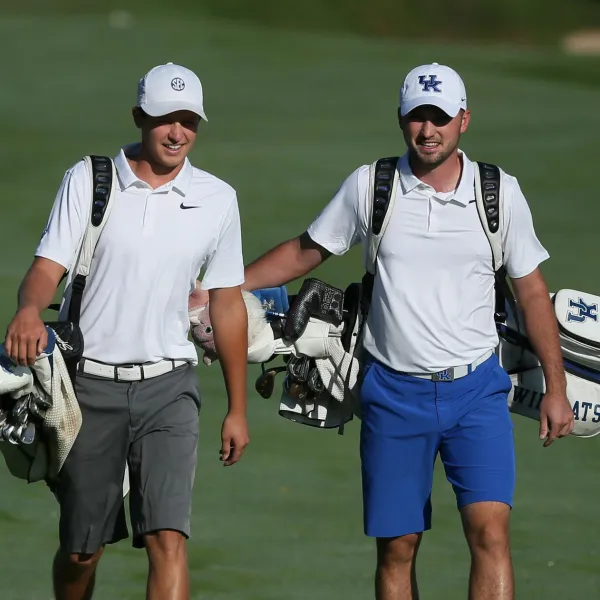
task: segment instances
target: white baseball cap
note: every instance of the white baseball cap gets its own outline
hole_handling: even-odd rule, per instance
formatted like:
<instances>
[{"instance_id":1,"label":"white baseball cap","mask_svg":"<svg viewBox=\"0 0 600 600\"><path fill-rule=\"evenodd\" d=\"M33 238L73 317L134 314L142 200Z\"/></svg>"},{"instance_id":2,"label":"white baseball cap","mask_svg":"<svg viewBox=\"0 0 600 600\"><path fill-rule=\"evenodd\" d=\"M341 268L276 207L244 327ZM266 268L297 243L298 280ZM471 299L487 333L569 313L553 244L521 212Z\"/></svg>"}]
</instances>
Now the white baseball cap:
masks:
<instances>
[{"instance_id":1,"label":"white baseball cap","mask_svg":"<svg viewBox=\"0 0 600 600\"><path fill-rule=\"evenodd\" d=\"M149 115L154 117L163 116L181 110L189 110L199 115L203 120L207 121L203 106L203 90L201 82L195 73L184 67L170 62L166 64L154 67L139 81L138 88L137 106L144 110Z\"/></svg>"},{"instance_id":2,"label":"white baseball cap","mask_svg":"<svg viewBox=\"0 0 600 600\"><path fill-rule=\"evenodd\" d=\"M404 116L417 107L423 105L432 105L441 109L452 118L458 114L459 110L467 108L466 88L463 81L456 71L449 67L435 63L424 65L415 68L406 76L400 92L400 107L401 115Z\"/></svg>"}]
</instances>

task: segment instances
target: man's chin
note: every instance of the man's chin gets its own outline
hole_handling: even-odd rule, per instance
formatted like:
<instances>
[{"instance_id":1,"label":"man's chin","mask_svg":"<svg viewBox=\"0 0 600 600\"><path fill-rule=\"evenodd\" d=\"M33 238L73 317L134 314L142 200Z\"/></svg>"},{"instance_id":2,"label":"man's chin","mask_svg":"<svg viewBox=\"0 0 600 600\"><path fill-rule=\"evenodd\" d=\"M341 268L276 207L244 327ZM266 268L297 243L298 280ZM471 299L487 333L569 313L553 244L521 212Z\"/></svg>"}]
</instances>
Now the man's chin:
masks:
<instances>
[{"instance_id":1,"label":"man's chin","mask_svg":"<svg viewBox=\"0 0 600 600\"><path fill-rule=\"evenodd\" d=\"M160 153L158 160L163 168L168 169L174 169L181 165L185 159L186 153L182 152L176 156L170 155L165 155L164 153Z\"/></svg>"},{"instance_id":2,"label":"man's chin","mask_svg":"<svg viewBox=\"0 0 600 600\"><path fill-rule=\"evenodd\" d=\"M442 163L445 158L444 153L440 151L434 152L422 152L417 149L414 153L417 159L421 164L431 166L435 166Z\"/></svg>"}]
</instances>

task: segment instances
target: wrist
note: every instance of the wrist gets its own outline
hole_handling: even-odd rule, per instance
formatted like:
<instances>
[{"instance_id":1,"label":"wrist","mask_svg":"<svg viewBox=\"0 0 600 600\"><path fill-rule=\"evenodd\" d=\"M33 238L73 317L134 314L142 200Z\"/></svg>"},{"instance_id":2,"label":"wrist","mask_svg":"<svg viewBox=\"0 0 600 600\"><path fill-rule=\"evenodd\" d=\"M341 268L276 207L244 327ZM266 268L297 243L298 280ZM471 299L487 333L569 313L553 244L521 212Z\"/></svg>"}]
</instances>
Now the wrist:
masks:
<instances>
[{"instance_id":1,"label":"wrist","mask_svg":"<svg viewBox=\"0 0 600 600\"><path fill-rule=\"evenodd\" d=\"M552 378L546 378L546 389L545 394L566 394L566 381L565 377L554 377Z\"/></svg>"},{"instance_id":2,"label":"wrist","mask_svg":"<svg viewBox=\"0 0 600 600\"><path fill-rule=\"evenodd\" d=\"M25 304L27 305L20 306L17 310L17 314L20 314L30 316L35 316L40 317L40 310L36 305L32 304Z\"/></svg>"},{"instance_id":3,"label":"wrist","mask_svg":"<svg viewBox=\"0 0 600 600\"><path fill-rule=\"evenodd\" d=\"M246 418L246 411L245 400L242 405L239 403L231 403L228 409L227 416L233 416Z\"/></svg>"},{"instance_id":4,"label":"wrist","mask_svg":"<svg viewBox=\"0 0 600 600\"><path fill-rule=\"evenodd\" d=\"M554 385L550 386L546 386L545 396L546 395L561 395L565 396L566 394L566 385Z\"/></svg>"}]
</instances>

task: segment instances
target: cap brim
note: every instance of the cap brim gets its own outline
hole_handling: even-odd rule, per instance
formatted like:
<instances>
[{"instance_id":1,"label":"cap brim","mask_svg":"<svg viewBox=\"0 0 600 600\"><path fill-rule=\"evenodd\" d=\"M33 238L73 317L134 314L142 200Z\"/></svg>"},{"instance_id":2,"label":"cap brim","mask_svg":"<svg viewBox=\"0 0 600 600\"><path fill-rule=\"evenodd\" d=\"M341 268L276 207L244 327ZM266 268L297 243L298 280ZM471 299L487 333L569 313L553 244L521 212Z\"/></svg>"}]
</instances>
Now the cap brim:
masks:
<instances>
[{"instance_id":1,"label":"cap brim","mask_svg":"<svg viewBox=\"0 0 600 600\"><path fill-rule=\"evenodd\" d=\"M149 116L158 117L184 110L193 112L201 117L204 121L208 121L202 106L197 105L184 102L164 102L160 103L147 104L140 106Z\"/></svg>"},{"instance_id":2,"label":"cap brim","mask_svg":"<svg viewBox=\"0 0 600 600\"><path fill-rule=\"evenodd\" d=\"M425 105L431 105L439 108L445 112L449 116L453 118L457 116L461 108L460 104L456 104L449 102L443 98L439 97L434 94L429 94L426 96L422 96L413 99L401 105L401 115L405 116L417 107Z\"/></svg>"}]
</instances>

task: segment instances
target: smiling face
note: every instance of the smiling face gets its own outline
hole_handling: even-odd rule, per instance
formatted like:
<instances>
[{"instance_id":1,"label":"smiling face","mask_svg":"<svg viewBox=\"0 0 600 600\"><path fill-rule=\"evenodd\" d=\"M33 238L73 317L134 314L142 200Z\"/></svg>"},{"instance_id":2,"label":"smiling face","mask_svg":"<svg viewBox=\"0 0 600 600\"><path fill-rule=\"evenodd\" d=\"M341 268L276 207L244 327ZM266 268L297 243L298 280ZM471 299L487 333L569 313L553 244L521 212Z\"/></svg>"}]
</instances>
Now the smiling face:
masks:
<instances>
[{"instance_id":1,"label":"smiling face","mask_svg":"<svg viewBox=\"0 0 600 600\"><path fill-rule=\"evenodd\" d=\"M457 152L460 137L467 129L470 119L470 112L466 110L460 110L457 115L453 118L437 107L430 105L421 105L403 117L399 117L400 124L411 159L411 163L429 171L445 162L452 155Z\"/></svg>"},{"instance_id":2,"label":"smiling face","mask_svg":"<svg viewBox=\"0 0 600 600\"><path fill-rule=\"evenodd\" d=\"M152 117L135 107L133 114L135 122L142 134L142 156L152 167L156 173L168 173L182 166L186 157L193 147L195 142L200 119L198 115L190 111L183 110L159 117Z\"/></svg>"}]
</instances>

